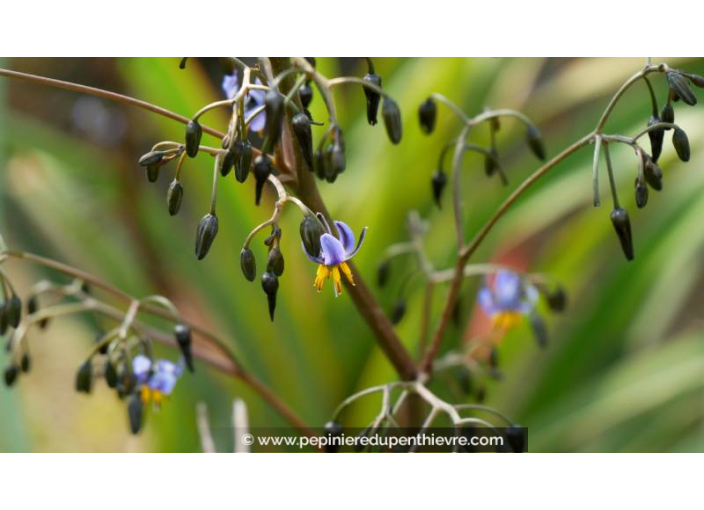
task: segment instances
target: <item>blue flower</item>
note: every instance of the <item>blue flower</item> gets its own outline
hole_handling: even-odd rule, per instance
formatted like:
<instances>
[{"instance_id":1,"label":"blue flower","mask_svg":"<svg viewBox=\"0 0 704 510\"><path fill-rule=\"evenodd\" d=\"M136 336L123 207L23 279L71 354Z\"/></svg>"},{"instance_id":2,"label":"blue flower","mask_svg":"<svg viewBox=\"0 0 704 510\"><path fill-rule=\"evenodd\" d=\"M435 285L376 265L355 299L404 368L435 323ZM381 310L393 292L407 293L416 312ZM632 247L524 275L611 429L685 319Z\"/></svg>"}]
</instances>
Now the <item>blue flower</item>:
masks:
<instances>
[{"instance_id":1,"label":"blue flower","mask_svg":"<svg viewBox=\"0 0 704 510\"><path fill-rule=\"evenodd\" d=\"M179 378L183 372L183 363L176 364L170 361L162 359L157 360L153 363L148 357L141 354L133 357L133 371L140 389L141 397L144 403L153 401L155 405L159 405L165 396L169 396L172 392Z\"/></svg>"},{"instance_id":2,"label":"blue flower","mask_svg":"<svg viewBox=\"0 0 704 510\"><path fill-rule=\"evenodd\" d=\"M491 317L495 327L506 330L516 326L520 321L521 317L530 314L534 308L538 297L538 291L534 286L523 281L520 275L507 270L499 270L494 274L487 277L485 285L480 290L478 294L478 302L487 315Z\"/></svg>"},{"instance_id":3,"label":"blue flower","mask_svg":"<svg viewBox=\"0 0 704 510\"><path fill-rule=\"evenodd\" d=\"M265 91L261 90L250 90L245 99L244 114L247 119L253 111L265 104L264 103ZM227 98L232 100L240 90L238 73L235 69L232 74L224 76L222 84L222 88ZM253 118L249 125L251 130L256 131L264 130L266 117L263 110ZM263 85L259 78L255 78L255 85Z\"/></svg>"},{"instance_id":4,"label":"blue flower","mask_svg":"<svg viewBox=\"0 0 704 510\"><path fill-rule=\"evenodd\" d=\"M334 224L337 230L339 239L333 236L329 225L325 222L326 233L322 234L320 238L321 252L316 255L309 253L303 245L303 250L312 262L319 264L314 284L317 290L321 291L326 279L333 278L335 296L337 296L342 292L341 273L345 276L349 283L355 285L352 273L347 262L354 257L361 247L365 238L367 227L363 229L358 242L355 245L355 236L351 228L346 224L340 221L335 221Z\"/></svg>"}]
</instances>

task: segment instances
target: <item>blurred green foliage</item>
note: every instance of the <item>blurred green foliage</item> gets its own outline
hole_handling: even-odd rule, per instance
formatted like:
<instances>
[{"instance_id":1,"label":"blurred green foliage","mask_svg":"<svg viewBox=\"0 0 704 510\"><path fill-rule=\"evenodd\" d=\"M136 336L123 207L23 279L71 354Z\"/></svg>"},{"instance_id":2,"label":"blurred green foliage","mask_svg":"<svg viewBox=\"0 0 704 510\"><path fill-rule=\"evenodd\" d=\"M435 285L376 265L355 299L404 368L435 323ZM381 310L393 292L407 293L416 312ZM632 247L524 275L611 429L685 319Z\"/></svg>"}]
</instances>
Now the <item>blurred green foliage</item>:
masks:
<instances>
[{"instance_id":1,"label":"blurred green foliage","mask_svg":"<svg viewBox=\"0 0 704 510\"><path fill-rule=\"evenodd\" d=\"M185 200L180 215L169 217L164 199L174 166L163 169L159 184L149 185L135 161L158 140L181 140L184 126L142 111L100 101L79 107L77 94L1 80L0 123L2 232L9 246L50 256L89 271L133 294L165 293L192 319L222 332L244 364L267 383L310 424L320 427L343 398L364 387L393 380L396 376L346 294L335 300L330 287L318 296L312 285L316 269L300 251L297 211L286 210L282 223L286 271L282 278L276 321L271 324L260 284L249 284L239 272L238 254L247 232L270 215L271 202L254 207L252 181L241 187L230 177L219 184L220 233L207 259L198 262L192 252L197 222L207 212L211 174L210 157L187 160L184 171ZM663 156L664 192L652 195L647 208L637 211L632 191L637 161L625 147L613 151L621 200L631 213L636 259L626 263L609 220L610 198L603 175L601 209L591 207L591 151L586 149L564 162L524 195L486 240L471 262L484 262L510 250L530 272L546 272L567 286L570 304L563 316L550 316L551 345L540 351L526 326L511 333L501 344L503 380L489 385L487 402L529 428L531 451L704 451L704 349L701 314L704 188L704 116L700 107L676 106L676 121L687 130L692 148L691 163L679 163L667 137ZM349 223L356 232L369 225L368 240L356 260L362 276L373 284L376 266L386 246L406 239L405 222L408 211L415 208L431 223L426 248L437 268L453 266L455 244L451 207L438 211L432 203L430 180L442 145L459 131L455 117L441 106L437 132L425 137L418 126L416 108L431 91L444 94L473 116L486 106L519 108L541 127L550 156L593 129L612 93L644 64L641 59L376 59L385 89L396 99L404 115L404 138L399 146L389 144L382 125L367 126L362 91L354 85L336 89L335 96L348 151L348 169L333 185L319 184L332 215ZM230 415L232 398L241 397L249 404L251 426L282 426L283 421L248 389L199 363L195 376L186 375L161 411L150 415L144 435L130 438L123 404L101 386L90 398L72 391L73 375L96 335L93 320L61 319L49 331L30 337L35 370L12 390L0 389L0 451L199 451L194 405L206 401L219 450L231 450ZM194 59L180 72L177 59L7 60L4 66L120 91L188 116L222 95L215 61ZM506 120L498 138L510 186L485 178L481 159L468 155L463 176L467 234L475 232L509 193L539 165L524 145L522 126ZM608 133L634 134L645 126L650 112L646 86L635 84L608 123ZM416 353L423 292L417 285L398 331L411 352ZM363 60L319 58L319 70L329 76L366 73ZM51 273L12 261L9 270L22 290ZM345 415L345 422L360 426L374 414L378 402L372 397ZM394 264L394 286L374 292L387 310L392 307L400 274L414 267ZM464 285L464 313L472 320L477 281ZM669 65L704 74L702 60L667 59ZM222 112L212 112L204 122L223 129L227 120ZM311 107L314 118L326 120L318 94ZM661 102L667 94L663 77L653 80ZM444 346L457 345L462 332L451 329ZM445 288L435 294L435 319L441 308ZM262 264L265 247L257 240L252 247ZM432 388L458 401L439 383ZM104 115L100 130L94 124L96 115ZM485 132L474 135L486 143Z\"/></svg>"}]
</instances>

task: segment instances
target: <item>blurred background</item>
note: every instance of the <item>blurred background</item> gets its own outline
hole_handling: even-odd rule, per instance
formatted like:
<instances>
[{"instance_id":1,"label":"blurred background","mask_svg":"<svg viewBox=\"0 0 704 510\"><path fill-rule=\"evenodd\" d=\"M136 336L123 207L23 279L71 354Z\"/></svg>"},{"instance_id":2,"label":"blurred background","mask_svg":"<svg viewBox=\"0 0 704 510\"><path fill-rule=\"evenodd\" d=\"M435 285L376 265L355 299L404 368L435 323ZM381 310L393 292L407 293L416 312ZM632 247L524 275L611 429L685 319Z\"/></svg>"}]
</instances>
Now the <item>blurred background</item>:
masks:
<instances>
[{"instance_id":1,"label":"blurred background","mask_svg":"<svg viewBox=\"0 0 704 510\"><path fill-rule=\"evenodd\" d=\"M171 298L189 319L222 333L245 366L263 380L312 426L322 426L343 398L368 386L392 381L396 377L346 293L336 300L330 287L318 295L312 285L316 269L301 252L298 232L300 216L293 208L284 213L282 249L286 258L275 323L270 322L260 282L248 283L240 272L238 255L247 232L271 214L271 200L254 207L252 178L242 187L231 176L219 183L220 232L207 258L197 262L193 248L197 221L208 212L212 163L208 156L186 161L183 176L185 195L180 215L169 217L164 200L175 165L166 166L157 185L149 184L136 160L160 140L182 140L184 126L138 109L66 91L0 78L0 228L8 246L51 257L88 271L137 296L161 293ZM591 149L584 149L561 164L528 192L491 233L471 262L506 260L528 271L548 273L569 290L569 308L561 315L549 315L543 304L551 338L547 349L539 349L526 323L510 333L500 345L501 381L486 381L486 402L528 428L530 451L704 451L704 346L702 250L704 239L704 110L676 103L676 122L686 130L693 150L690 163L680 163L667 136L660 164L664 172L664 191L652 192L646 209L636 209L632 188L638 165L630 148L612 149L621 201L631 216L636 256L631 264L625 260L610 221L611 202L605 171L601 178L602 207L592 207ZM435 133L423 136L417 122L417 106L432 92L441 92L473 116L486 106L520 109L542 130L550 157L592 130L614 91L644 64L644 59L402 59L375 59L384 86L403 112L404 136L399 146L390 145L382 124L370 128L366 121L364 94L357 86L336 88L335 98L347 148L347 170L334 184L318 183L332 216L348 222L356 232L369 225L368 239L355 261L384 308L391 310L406 276L417 270L411 258L394 262L390 286L380 290L375 284L376 267L389 244L407 240L406 217L414 209L429 223L426 250L437 268L453 267L455 244L451 207L436 209L429 186L442 146L460 131L456 118L442 105ZM230 412L235 396L248 402L251 426L284 426L284 422L249 389L199 362L195 375L185 375L160 411L150 413L142 435L129 434L125 405L99 381L90 397L73 391L75 371L93 344L98 324L88 316L59 319L46 331L29 333L34 369L11 390L0 388L0 451L200 451L195 408L199 401L207 404L218 450L231 451ZM1 66L125 93L189 117L207 103L221 98L222 67L218 59L191 59L186 70L178 69L178 58L159 59L4 59ZM523 127L507 119L497 138L510 185L485 177L481 158L468 155L463 175L467 236L473 234L512 190L539 165L525 145ZM638 83L628 92L608 122L607 132L632 135L644 128L651 111L646 85ZM416 354L424 285L419 281L407 288L408 313L397 327L403 342ZM31 264L9 261L5 267L23 294L40 278L67 279ZM363 59L318 58L318 69L328 77L366 74ZM462 314L470 325L483 318L474 301L481 280L467 280L462 293ZM344 424L363 426L376 414L379 402L372 396L343 415ZM443 376L432 388L454 403L474 401ZM653 57L690 72L704 74L704 60ZM203 123L224 130L228 119L221 110L207 115ZM451 328L443 346L448 349L461 343L465 328ZM652 80L661 105L668 91L663 75ZM315 119L327 120L317 91L310 110ZM438 316L446 288L435 291L434 320ZM253 247L261 265L266 251L259 237ZM487 144L488 133L481 129L473 139ZM158 354L176 359L176 353L160 347ZM5 366L9 356L2 351L0 365Z\"/></svg>"}]
</instances>

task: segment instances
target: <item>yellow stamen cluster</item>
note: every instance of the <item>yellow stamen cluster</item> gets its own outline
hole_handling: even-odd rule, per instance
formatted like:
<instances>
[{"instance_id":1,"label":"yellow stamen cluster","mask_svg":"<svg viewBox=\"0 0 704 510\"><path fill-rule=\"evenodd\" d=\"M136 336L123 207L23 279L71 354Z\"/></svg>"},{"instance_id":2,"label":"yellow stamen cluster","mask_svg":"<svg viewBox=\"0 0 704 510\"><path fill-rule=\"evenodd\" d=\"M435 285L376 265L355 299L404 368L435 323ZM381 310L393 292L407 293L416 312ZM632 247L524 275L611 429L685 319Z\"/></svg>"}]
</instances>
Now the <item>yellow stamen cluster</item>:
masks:
<instances>
[{"instance_id":1,"label":"yellow stamen cluster","mask_svg":"<svg viewBox=\"0 0 704 510\"><path fill-rule=\"evenodd\" d=\"M494 329L500 330L504 332L504 333L511 329L517 327L520 323L522 317L520 313L516 312L500 312L492 315L492 320Z\"/></svg>"},{"instance_id":2,"label":"yellow stamen cluster","mask_svg":"<svg viewBox=\"0 0 704 510\"><path fill-rule=\"evenodd\" d=\"M165 395L159 391L153 390L145 385L140 388L140 396L143 403L146 404L151 401L156 407L160 406L164 399Z\"/></svg>"},{"instance_id":3,"label":"yellow stamen cluster","mask_svg":"<svg viewBox=\"0 0 704 510\"><path fill-rule=\"evenodd\" d=\"M317 271L314 285L319 292L322 290L325 280L332 278L336 293L339 295L342 291L341 272L345 276L347 280L351 285L355 285L352 273L347 263L343 261L341 264L332 266L327 266L320 264Z\"/></svg>"}]
</instances>

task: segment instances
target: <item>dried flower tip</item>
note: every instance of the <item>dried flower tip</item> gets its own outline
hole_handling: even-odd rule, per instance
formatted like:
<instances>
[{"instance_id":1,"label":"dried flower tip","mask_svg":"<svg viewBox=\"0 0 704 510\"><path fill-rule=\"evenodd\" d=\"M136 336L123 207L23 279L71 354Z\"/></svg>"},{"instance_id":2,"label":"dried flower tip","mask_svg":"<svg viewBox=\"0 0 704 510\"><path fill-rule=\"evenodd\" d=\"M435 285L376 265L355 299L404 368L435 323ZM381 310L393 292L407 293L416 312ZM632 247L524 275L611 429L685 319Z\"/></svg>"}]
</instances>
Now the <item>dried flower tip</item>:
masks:
<instances>
[{"instance_id":1,"label":"dried flower tip","mask_svg":"<svg viewBox=\"0 0 704 510\"><path fill-rule=\"evenodd\" d=\"M541 133L540 132L537 127L532 124L528 126L526 136L527 142L531 150L537 158L543 161L546 159L546 153Z\"/></svg>"},{"instance_id":2,"label":"dried flower tip","mask_svg":"<svg viewBox=\"0 0 704 510\"><path fill-rule=\"evenodd\" d=\"M254 161L254 176L256 181L255 198L255 204L259 206L261 199L262 193L264 185L271 174L272 168L270 160L266 155L260 154Z\"/></svg>"},{"instance_id":3,"label":"dried flower tip","mask_svg":"<svg viewBox=\"0 0 704 510\"><path fill-rule=\"evenodd\" d=\"M190 327L184 324L176 324L174 327L174 335L178 345L184 357L185 364L190 372L194 372L194 368L192 350L192 335Z\"/></svg>"},{"instance_id":4,"label":"dried flower tip","mask_svg":"<svg viewBox=\"0 0 704 510\"><path fill-rule=\"evenodd\" d=\"M90 361L85 361L79 368L76 375L75 386L76 391L79 392L90 393L92 385L92 365Z\"/></svg>"},{"instance_id":5,"label":"dried flower tip","mask_svg":"<svg viewBox=\"0 0 704 510\"><path fill-rule=\"evenodd\" d=\"M16 381L17 377L18 377L19 373L17 366L13 364L7 366L4 372L4 382L7 387L12 387Z\"/></svg>"},{"instance_id":6,"label":"dried flower tip","mask_svg":"<svg viewBox=\"0 0 704 510\"><path fill-rule=\"evenodd\" d=\"M300 146L303 157L311 171L313 170L313 139L310 119L303 113L297 113L292 120L292 127Z\"/></svg>"},{"instance_id":7,"label":"dried flower tip","mask_svg":"<svg viewBox=\"0 0 704 510\"><path fill-rule=\"evenodd\" d=\"M363 86L366 99L367 109L367 118L370 125L376 125L378 121L378 109L381 96L378 92L367 87ZM381 77L376 74L368 73L363 77L363 81L381 88L382 82Z\"/></svg>"},{"instance_id":8,"label":"dried flower tip","mask_svg":"<svg viewBox=\"0 0 704 510\"><path fill-rule=\"evenodd\" d=\"M190 120L187 125L185 139L185 149L188 156L193 158L198 154L200 143L202 136L202 129L199 123L193 120Z\"/></svg>"},{"instance_id":9,"label":"dried flower tip","mask_svg":"<svg viewBox=\"0 0 704 510\"><path fill-rule=\"evenodd\" d=\"M198 260L202 260L207 254L218 232L218 219L216 215L209 213L202 218L198 225L195 252Z\"/></svg>"},{"instance_id":10,"label":"dried flower tip","mask_svg":"<svg viewBox=\"0 0 704 510\"><path fill-rule=\"evenodd\" d=\"M141 431L143 420L143 403L140 395L134 393L130 398L128 405L128 414L131 433L136 436Z\"/></svg>"},{"instance_id":11,"label":"dried flower tip","mask_svg":"<svg viewBox=\"0 0 704 510\"><path fill-rule=\"evenodd\" d=\"M152 151L143 155L139 160L139 165L143 167L147 167L161 163L165 155L165 151Z\"/></svg>"},{"instance_id":12,"label":"dried flower tip","mask_svg":"<svg viewBox=\"0 0 704 510\"><path fill-rule=\"evenodd\" d=\"M436 123L437 113L437 103L430 97L420 105L418 112L421 128L425 134L429 134L433 132Z\"/></svg>"},{"instance_id":13,"label":"dried flower tip","mask_svg":"<svg viewBox=\"0 0 704 510\"><path fill-rule=\"evenodd\" d=\"M382 114L388 136L393 144L398 144L402 137L402 126L401 113L395 101L388 97L385 96L382 107Z\"/></svg>"},{"instance_id":14,"label":"dried flower tip","mask_svg":"<svg viewBox=\"0 0 704 510\"><path fill-rule=\"evenodd\" d=\"M672 142L677 153L677 154L681 161L685 162L689 161L690 157L690 147L688 138L685 132L681 128L676 128L673 135Z\"/></svg>"},{"instance_id":15,"label":"dried flower tip","mask_svg":"<svg viewBox=\"0 0 704 510\"><path fill-rule=\"evenodd\" d=\"M188 60L188 57L182 57L179 63L179 69L183 70L184 69L186 68L186 64Z\"/></svg>"},{"instance_id":16,"label":"dried flower tip","mask_svg":"<svg viewBox=\"0 0 704 510\"><path fill-rule=\"evenodd\" d=\"M628 261L633 260L634 256L633 245L630 221L627 211L620 207L618 207L612 211L611 216L612 222L621 244L624 253Z\"/></svg>"},{"instance_id":17,"label":"dried flower tip","mask_svg":"<svg viewBox=\"0 0 704 510\"><path fill-rule=\"evenodd\" d=\"M433 174L431 179L432 191L434 200L438 207L441 208L441 201L442 195L447 183L447 177L444 171L438 168Z\"/></svg>"},{"instance_id":18,"label":"dried flower tip","mask_svg":"<svg viewBox=\"0 0 704 510\"><path fill-rule=\"evenodd\" d=\"M276 305L276 297L279 286L278 277L272 272L267 271L263 274L261 279L262 283L262 288L267 296L269 312L271 319L273 322Z\"/></svg>"},{"instance_id":19,"label":"dried flower tip","mask_svg":"<svg viewBox=\"0 0 704 510\"><path fill-rule=\"evenodd\" d=\"M256 260L254 255L252 251L248 248L241 249L240 258L241 270L245 277L248 281L253 282L256 277Z\"/></svg>"},{"instance_id":20,"label":"dried flower tip","mask_svg":"<svg viewBox=\"0 0 704 510\"><path fill-rule=\"evenodd\" d=\"M670 90L674 93L676 97L683 100L687 104L691 106L695 105L697 101L696 97L690 88L689 81L679 73L674 71L667 72L667 79Z\"/></svg>"},{"instance_id":21,"label":"dried flower tip","mask_svg":"<svg viewBox=\"0 0 704 510\"><path fill-rule=\"evenodd\" d=\"M181 206L183 195L183 189L182 185L178 180L174 179L171 183L168 189L167 194L167 201L168 211L171 216L176 215L179 211Z\"/></svg>"},{"instance_id":22,"label":"dried flower tip","mask_svg":"<svg viewBox=\"0 0 704 510\"><path fill-rule=\"evenodd\" d=\"M650 131L649 130L648 135L650 140L651 150L651 156L653 161L657 162L661 154L663 145L664 135L664 129L654 129ZM648 127L655 125L661 122L661 120L656 114L650 117L648 123Z\"/></svg>"}]
</instances>

